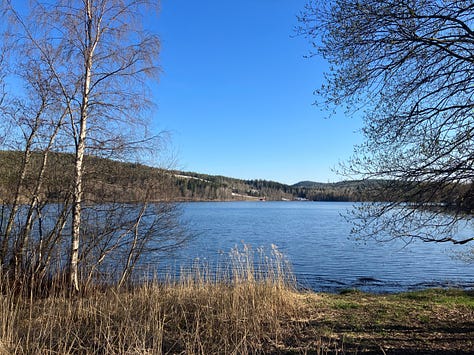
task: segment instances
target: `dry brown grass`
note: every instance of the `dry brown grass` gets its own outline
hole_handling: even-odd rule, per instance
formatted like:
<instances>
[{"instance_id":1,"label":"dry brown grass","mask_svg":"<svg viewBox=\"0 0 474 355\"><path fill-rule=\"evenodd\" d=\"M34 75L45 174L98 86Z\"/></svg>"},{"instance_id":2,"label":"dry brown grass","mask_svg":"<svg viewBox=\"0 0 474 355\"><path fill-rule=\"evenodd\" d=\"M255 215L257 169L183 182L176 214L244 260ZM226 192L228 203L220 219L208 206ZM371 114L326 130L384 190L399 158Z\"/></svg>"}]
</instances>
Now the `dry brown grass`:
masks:
<instances>
[{"instance_id":1,"label":"dry brown grass","mask_svg":"<svg viewBox=\"0 0 474 355\"><path fill-rule=\"evenodd\" d=\"M126 290L118 290L112 287L101 290L95 290L84 296L71 298L54 296L42 298L20 297L4 289L0 296L0 353L31 354L156 354L164 353L179 354L246 354L278 351L283 339L291 338L292 324L301 310L300 296L294 289L282 258L275 248L270 258L265 257L258 263L261 267L255 267L254 252L244 248L243 252L236 250L232 252L229 264L216 274L197 266L189 270L183 270L178 280L165 282L146 282Z\"/></svg>"},{"instance_id":2,"label":"dry brown grass","mask_svg":"<svg viewBox=\"0 0 474 355\"><path fill-rule=\"evenodd\" d=\"M275 248L270 258L245 248L231 252L230 260L215 273L208 268L197 265L188 270L182 270L180 278L175 281L138 283L125 290L112 287L98 287L81 296L67 297L56 294L46 297L27 297L24 293L0 287L0 354L267 354L408 354L474 354L474 295L473 291L433 290L396 295L372 295L359 292L348 292L339 295L306 293L295 291L293 279L281 255Z\"/></svg>"}]
</instances>

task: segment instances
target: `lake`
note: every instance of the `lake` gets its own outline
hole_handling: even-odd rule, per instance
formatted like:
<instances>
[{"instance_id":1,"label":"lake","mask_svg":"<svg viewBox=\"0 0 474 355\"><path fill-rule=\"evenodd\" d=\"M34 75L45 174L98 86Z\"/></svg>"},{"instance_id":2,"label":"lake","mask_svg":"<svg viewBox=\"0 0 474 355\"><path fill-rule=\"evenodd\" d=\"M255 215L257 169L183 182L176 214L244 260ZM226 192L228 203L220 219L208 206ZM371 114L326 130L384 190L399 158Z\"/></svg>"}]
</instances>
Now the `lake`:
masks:
<instances>
[{"instance_id":1,"label":"lake","mask_svg":"<svg viewBox=\"0 0 474 355\"><path fill-rule=\"evenodd\" d=\"M342 290L355 288L366 291L377 292L395 292L432 287L451 287L474 288L474 269L472 264L467 264L455 257L455 251L460 251L472 246L463 247L441 244L416 242L407 246L399 241L387 243L365 242L356 241L350 234L351 225L340 215L352 207L352 203L330 202L200 202L183 204L184 218L189 224L191 230L198 237L172 257L174 265L189 264L191 260L199 259L212 265L223 253L227 253L236 246L241 248L244 243L255 249L260 248L269 251L273 243L285 255L291 264L300 287L320 291L337 292Z\"/></svg>"}]
</instances>

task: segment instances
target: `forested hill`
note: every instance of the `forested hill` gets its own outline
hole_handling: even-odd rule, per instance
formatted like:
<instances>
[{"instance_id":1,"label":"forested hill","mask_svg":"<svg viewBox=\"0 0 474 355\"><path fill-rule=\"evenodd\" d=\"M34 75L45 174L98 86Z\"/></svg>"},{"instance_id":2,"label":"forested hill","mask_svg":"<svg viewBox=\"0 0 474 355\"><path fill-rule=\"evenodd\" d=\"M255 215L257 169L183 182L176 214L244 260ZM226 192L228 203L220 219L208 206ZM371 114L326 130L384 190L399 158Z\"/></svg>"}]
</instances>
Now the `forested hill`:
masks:
<instances>
[{"instance_id":1,"label":"forested hill","mask_svg":"<svg viewBox=\"0 0 474 355\"><path fill-rule=\"evenodd\" d=\"M347 182L329 183L301 182L292 186L268 180L244 180L219 176L154 168L136 163L126 163L95 157L87 157L85 164L86 168L85 183L85 198L91 201L121 201L130 202L144 200L200 201L261 200L303 200L326 201L361 201L370 199L371 183L352 181ZM41 187L43 196L50 200L58 199L70 193L73 170L73 156L66 154L50 154L46 171L46 183ZM21 152L0 151L0 198L4 201L10 200L16 190L16 186L20 176L23 156ZM35 179L38 173L33 167L26 170L26 177L21 194L26 200L35 186ZM42 159L42 153L35 153L32 157L35 166L39 166Z\"/></svg>"},{"instance_id":2,"label":"forested hill","mask_svg":"<svg viewBox=\"0 0 474 355\"><path fill-rule=\"evenodd\" d=\"M371 192L370 184L354 181L334 183L324 183L304 182L292 185L283 184L278 182L258 179L254 180L243 180L220 176L208 175L190 172L173 172L175 179L175 183L179 191L178 195L185 199L224 200L237 200L241 199L252 200L301 200L324 201L361 201L370 200Z\"/></svg>"}]
</instances>

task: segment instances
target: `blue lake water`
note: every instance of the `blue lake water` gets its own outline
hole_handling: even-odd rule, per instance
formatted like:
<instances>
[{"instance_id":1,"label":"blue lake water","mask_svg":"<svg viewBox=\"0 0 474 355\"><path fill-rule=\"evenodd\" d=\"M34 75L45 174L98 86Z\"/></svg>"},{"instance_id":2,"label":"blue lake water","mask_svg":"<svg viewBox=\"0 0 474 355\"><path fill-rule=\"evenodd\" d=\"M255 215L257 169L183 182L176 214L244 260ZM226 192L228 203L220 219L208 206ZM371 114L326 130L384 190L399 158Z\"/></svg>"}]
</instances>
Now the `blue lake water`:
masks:
<instances>
[{"instance_id":1,"label":"blue lake water","mask_svg":"<svg viewBox=\"0 0 474 355\"><path fill-rule=\"evenodd\" d=\"M356 240L350 235L351 225L340 215L352 207L351 203L313 202L202 202L183 204L184 219L189 222L189 229L198 236L172 258L175 265L188 263L196 259L213 262L236 246L241 248L244 243L255 249L262 248L269 251L273 243L286 256L291 264L300 287L321 291L337 292L344 289L353 288L374 292L394 292L431 287L453 287L474 288L474 265L465 263L454 256L455 252L471 248L472 245L462 247L449 245L417 242L406 246L402 242L378 243L370 241L364 243Z\"/></svg>"}]
</instances>

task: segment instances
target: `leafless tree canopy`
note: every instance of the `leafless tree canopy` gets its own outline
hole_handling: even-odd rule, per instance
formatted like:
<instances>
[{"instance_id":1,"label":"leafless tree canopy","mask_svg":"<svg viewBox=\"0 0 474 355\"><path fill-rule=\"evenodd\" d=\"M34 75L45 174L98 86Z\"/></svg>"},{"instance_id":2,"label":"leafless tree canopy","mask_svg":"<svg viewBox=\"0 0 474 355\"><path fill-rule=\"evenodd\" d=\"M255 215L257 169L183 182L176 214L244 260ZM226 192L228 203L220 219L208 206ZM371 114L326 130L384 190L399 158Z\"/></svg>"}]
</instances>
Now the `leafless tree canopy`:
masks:
<instances>
[{"instance_id":1,"label":"leafless tree canopy","mask_svg":"<svg viewBox=\"0 0 474 355\"><path fill-rule=\"evenodd\" d=\"M469 1L409 0L404 1L348 0L321 1L311 0L301 14L299 32L312 40L315 55L322 55L332 65L325 84L317 91L320 102L330 108L345 105L349 113L358 111L364 115L364 127L365 143L357 147L354 157L342 170L349 175L380 180L381 200L392 202L362 207L356 217L356 230L371 236L377 235L383 239L395 237L420 238L426 241L448 241L462 244L473 240L473 235L453 236L459 220L471 219L474 209L474 9L474 3Z\"/></svg>"}]
</instances>

